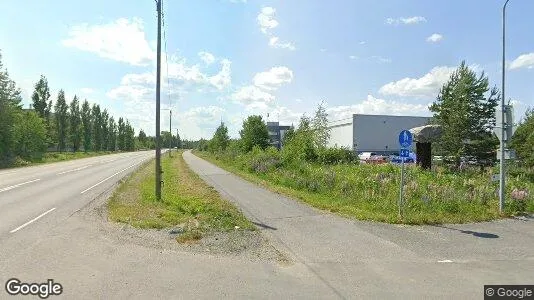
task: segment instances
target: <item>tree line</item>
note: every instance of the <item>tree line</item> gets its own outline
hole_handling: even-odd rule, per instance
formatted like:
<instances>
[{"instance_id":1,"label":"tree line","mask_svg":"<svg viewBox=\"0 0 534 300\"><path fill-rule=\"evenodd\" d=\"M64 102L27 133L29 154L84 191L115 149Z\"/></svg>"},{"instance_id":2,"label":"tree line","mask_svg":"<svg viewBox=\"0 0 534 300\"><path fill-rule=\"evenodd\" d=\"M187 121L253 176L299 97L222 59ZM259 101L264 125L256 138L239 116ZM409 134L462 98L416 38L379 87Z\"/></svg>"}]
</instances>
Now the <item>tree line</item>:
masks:
<instances>
[{"instance_id":1,"label":"tree line","mask_svg":"<svg viewBox=\"0 0 534 300\"><path fill-rule=\"evenodd\" d=\"M82 101L75 95L71 102L67 104L64 91L59 91L54 104L46 76L41 76L31 97L32 103L31 109L23 109L21 92L14 81L10 79L9 74L3 67L0 54L0 166L10 166L17 158L31 161L41 159L47 151L71 152L84 151L132 151L136 149L137 141L134 129L127 119L121 117L117 120L97 104L90 105L87 100Z\"/></svg>"},{"instance_id":2,"label":"tree line","mask_svg":"<svg viewBox=\"0 0 534 300\"><path fill-rule=\"evenodd\" d=\"M493 132L496 121L495 114L501 95L499 90L495 87L490 88L488 76L484 72L477 74L463 60L440 90L434 102L430 105L429 110L433 113L431 123L441 125L443 133L433 147L433 155L440 155L453 158L451 164L458 167L462 157L472 157L482 165L490 165L495 163L499 141ZM321 103L312 118L302 116L297 128L291 128L285 135L283 143L282 156L288 160L292 160L323 163L350 161L354 159L354 154L348 149L326 147L329 137L328 120L326 110ZM270 146L267 126L261 116L249 116L243 123L239 139L231 140L228 135L228 129L223 123L218 127L210 140L201 139L195 145L197 149L213 152L236 151L244 153L251 152L254 148L265 150ZM519 125L510 143L511 148L516 150L520 163L528 167L534 167L534 111L529 109Z\"/></svg>"}]
</instances>

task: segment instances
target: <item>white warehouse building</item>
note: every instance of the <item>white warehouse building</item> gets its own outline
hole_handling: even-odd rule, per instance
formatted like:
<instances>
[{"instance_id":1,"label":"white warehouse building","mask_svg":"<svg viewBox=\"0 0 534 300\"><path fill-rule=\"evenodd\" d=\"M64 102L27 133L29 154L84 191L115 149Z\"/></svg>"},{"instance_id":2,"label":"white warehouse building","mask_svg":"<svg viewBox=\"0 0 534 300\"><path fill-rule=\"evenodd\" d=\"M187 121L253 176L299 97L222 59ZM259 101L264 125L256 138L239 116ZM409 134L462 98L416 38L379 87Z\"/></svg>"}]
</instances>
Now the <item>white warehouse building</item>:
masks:
<instances>
[{"instance_id":1,"label":"white warehouse building","mask_svg":"<svg viewBox=\"0 0 534 300\"><path fill-rule=\"evenodd\" d=\"M405 116L354 114L351 118L329 122L330 136L328 146L332 147L336 146L341 147L345 147L358 153L365 152L374 152L378 154L391 154L399 151L398 136L401 131L405 129L409 129L420 126L427 125L431 118L429 117Z\"/></svg>"}]
</instances>

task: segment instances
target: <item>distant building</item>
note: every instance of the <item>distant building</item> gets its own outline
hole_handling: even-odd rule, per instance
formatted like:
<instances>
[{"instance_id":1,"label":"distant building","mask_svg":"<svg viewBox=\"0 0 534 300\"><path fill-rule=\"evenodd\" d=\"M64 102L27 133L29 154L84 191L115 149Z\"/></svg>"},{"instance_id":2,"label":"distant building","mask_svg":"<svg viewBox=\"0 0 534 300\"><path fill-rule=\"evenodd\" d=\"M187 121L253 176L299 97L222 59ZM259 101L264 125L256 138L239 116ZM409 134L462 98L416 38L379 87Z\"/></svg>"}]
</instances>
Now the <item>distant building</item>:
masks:
<instances>
[{"instance_id":1,"label":"distant building","mask_svg":"<svg viewBox=\"0 0 534 300\"><path fill-rule=\"evenodd\" d=\"M279 122L267 122L267 124L269 135L270 141L270 145L277 148L277 149L281 149L283 145L283 142L285 134L291 127L292 126L281 126L280 127Z\"/></svg>"},{"instance_id":2,"label":"distant building","mask_svg":"<svg viewBox=\"0 0 534 300\"><path fill-rule=\"evenodd\" d=\"M327 146L333 147L337 145L339 147L345 147L358 153L365 152L374 152L378 154L386 155L399 152L398 135L404 129L409 129L428 124L431 118L429 117L405 116L379 115L374 115L354 114L351 118L330 122L329 126L330 130L330 138Z\"/></svg>"}]
</instances>

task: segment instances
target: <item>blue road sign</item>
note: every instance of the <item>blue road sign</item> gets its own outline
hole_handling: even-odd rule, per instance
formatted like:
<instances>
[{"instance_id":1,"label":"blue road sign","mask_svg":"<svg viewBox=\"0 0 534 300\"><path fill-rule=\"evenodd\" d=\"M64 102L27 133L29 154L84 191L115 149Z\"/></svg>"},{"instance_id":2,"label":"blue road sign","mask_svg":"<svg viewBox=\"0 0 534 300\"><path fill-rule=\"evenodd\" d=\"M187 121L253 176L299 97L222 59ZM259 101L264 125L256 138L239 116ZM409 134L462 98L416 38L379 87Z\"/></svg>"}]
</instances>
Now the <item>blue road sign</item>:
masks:
<instances>
[{"instance_id":1,"label":"blue road sign","mask_svg":"<svg viewBox=\"0 0 534 300\"><path fill-rule=\"evenodd\" d=\"M410 157L410 151L407 149L400 149L400 157Z\"/></svg>"},{"instance_id":2,"label":"blue road sign","mask_svg":"<svg viewBox=\"0 0 534 300\"><path fill-rule=\"evenodd\" d=\"M404 130L400 132L399 137L399 143L402 148L407 148L411 146L413 139L412 133L407 130Z\"/></svg>"}]
</instances>

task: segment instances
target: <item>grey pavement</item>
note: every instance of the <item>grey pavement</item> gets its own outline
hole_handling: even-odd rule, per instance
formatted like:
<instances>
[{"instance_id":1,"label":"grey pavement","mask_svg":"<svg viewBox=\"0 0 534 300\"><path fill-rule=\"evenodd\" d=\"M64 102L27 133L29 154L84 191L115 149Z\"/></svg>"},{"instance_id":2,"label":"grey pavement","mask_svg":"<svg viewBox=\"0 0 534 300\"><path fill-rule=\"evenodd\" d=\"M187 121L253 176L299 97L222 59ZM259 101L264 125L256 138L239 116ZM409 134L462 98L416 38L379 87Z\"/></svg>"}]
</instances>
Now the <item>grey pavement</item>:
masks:
<instances>
[{"instance_id":1,"label":"grey pavement","mask_svg":"<svg viewBox=\"0 0 534 300\"><path fill-rule=\"evenodd\" d=\"M93 216L91 212L101 208L119 180L153 156L152 151L112 155L0 172L0 281L3 285L8 278L16 277L25 282L43 282L50 277L63 285L64 294L49 299L356 299L420 299L483 298L483 284L532 284L534 272L534 252L533 219L503 221L442 227L422 226L412 227L353 221L320 211L247 182L186 152L184 157L192 169L234 203L258 226L274 247L289 257L288 263L262 259L246 259L242 257L185 251L170 247L158 247L132 242L126 233ZM0 299L17 299L1 290Z\"/></svg>"},{"instance_id":2,"label":"grey pavement","mask_svg":"<svg viewBox=\"0 0 534 300\"><path fill-rule=\"evenodd\" d=\"M329 290L341 298L449 298L466 299L483 297L483 284L534 284L534 219L530 218L503 220L476 224L431 226L403 226L350 220L312 208L299 202L261 188L221 169L187 152L183 154L190 167L224 196L241 208L248 218L258 224L278 248L286 252L321 282L324 289Z\"/></svg>"}]
</instances>

